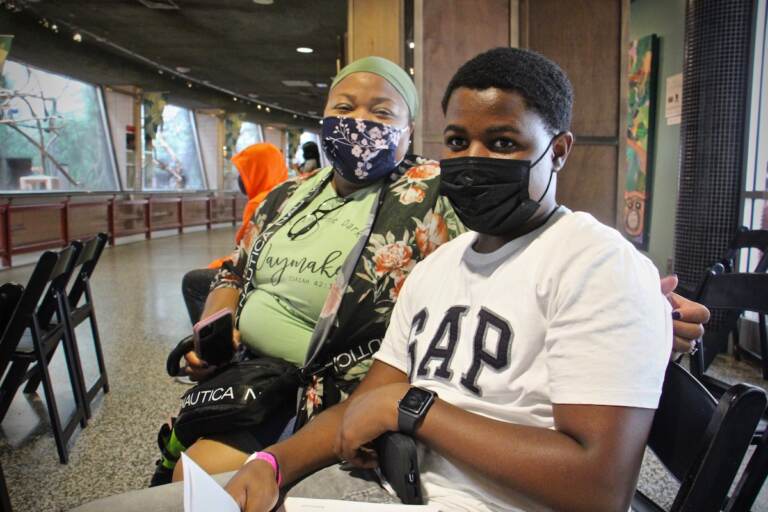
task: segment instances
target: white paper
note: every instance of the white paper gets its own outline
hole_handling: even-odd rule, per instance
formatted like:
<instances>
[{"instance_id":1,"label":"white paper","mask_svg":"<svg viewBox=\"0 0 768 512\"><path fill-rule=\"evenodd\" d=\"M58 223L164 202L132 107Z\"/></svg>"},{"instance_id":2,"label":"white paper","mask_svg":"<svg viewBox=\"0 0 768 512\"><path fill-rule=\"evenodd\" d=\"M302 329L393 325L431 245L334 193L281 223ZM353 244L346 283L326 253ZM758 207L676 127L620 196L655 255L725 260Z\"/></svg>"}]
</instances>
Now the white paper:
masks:
<instances>
[{"instance_id":1,"label":"white paper","mask_svg":"<svg viewBox=\"0 0 768 512\"><path fill-rule=\"evenodd\" d=\"M208 512L212 511L229 512L240 512L240 508L231 496L210 476L182 451L183 476L184 480L184 512Z\"/></svg>"},{"instance_id":2,"label":"white paper","mask_svg":"<svg viewBox=\"0 0 768 512\"><path fill-rule=\"evenodd\" d=\"M681 120L682 106L682 93L683 77L682 73L681 73L667 77L666 82L665 115L668 125L680 124Z\"/></svg>"},{"instance_id":3,"label":"white paper","mask_svg":"<svg viewBox=\"0 0 768 512\"><path fill-rule=\"evenodd\" d=\"M182 451L184 487L184 512L240 512L240 508L231 496L210 476ZM439 508L430 505L418 506L395 504L383 504L343 501L339 500L313 499L288 497L278 512L428 512L439 512Z\"/></svg>"},{"instance_id":4,"label":"white paper","mask_svg":"<svg viewBox=\"0 0 768 512\"><path fill-rule=\"evenodd\" d=\"M420 506L396 504L384 504L344 501L337 500L301 498L289 497L277 512L439 512L440 509L431 505L424 505Z\"/></svg>"}]
</instances>

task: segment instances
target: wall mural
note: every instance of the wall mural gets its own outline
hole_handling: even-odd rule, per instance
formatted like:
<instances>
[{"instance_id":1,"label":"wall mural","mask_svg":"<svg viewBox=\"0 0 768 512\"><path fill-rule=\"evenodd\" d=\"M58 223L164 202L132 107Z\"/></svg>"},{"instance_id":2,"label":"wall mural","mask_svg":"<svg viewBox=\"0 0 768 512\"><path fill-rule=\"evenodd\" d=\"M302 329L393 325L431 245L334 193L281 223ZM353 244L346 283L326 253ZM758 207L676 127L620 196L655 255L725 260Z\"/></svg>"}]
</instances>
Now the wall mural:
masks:
<instances>
[{"instance_id":1,"label":"wall mural","mask_svg":"<svg viewBox=\"0 0 768 512\"><path fill-rule=\"evenodd\" d=\"M655 123L658 46L658 36L649 35L630 42L628 65L629 88L628 93L627 141L626 149L627 170L624 194L623 220L621 229L626 237L640 249L646 250L648 246L653 168L653 146Z\"/></svg>"}]
</instances>

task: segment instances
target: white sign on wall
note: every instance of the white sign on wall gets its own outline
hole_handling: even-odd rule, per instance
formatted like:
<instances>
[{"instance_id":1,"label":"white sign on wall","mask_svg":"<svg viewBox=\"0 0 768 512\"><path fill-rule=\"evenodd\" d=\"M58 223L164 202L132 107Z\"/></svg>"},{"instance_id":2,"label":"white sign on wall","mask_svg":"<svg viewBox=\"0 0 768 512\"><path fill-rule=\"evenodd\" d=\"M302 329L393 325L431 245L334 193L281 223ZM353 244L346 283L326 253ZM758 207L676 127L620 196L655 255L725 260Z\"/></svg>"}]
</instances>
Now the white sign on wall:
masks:
<instances>
[{"instance_id":1,"label":"white sign on wall","mask_svg":"<svg viewBox=\"0 0 768 512\"><path fill-rule=\"evenodd\" d=\"M680 124L681 120L682 106L682 73L678 73L678 74L667 77L666 82L665 115L668 126Z\"/></svg>"}]
</instances>

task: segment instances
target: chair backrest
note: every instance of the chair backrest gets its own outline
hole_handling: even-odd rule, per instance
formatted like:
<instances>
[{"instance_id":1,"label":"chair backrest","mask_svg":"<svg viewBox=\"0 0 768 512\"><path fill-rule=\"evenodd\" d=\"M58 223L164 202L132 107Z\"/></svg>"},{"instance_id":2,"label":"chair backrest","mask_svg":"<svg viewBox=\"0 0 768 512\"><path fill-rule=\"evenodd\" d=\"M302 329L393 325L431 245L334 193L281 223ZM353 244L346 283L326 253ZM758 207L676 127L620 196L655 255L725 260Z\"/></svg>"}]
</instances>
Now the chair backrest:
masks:
<instances>
[{"instance_id":1,"label":"chair backrest","mask_svg":"<svg viewBox=\"0 0 768 512\"><path fill-rule=\"evenodd\" d=\"M727 263L729 271L733 271L738 254L741 249L759 249L763 254L756 267L754 272L766 272L768 269L768 230L749 230L745 227L741 227L734 236L730 242L728 247L728 251L724 260Z\"/></svg>"},{"instance_id":2,"label":"chair backrest","mask_svg":"<svg viewBox=\"0 0 768 512\"><path fill-rule=\"evenodd\" d=\"M682 484L670 511L719 511L748 447L753 434L767 403L766 395L762 390L745 384L738 384L730 388L718 403L703 385L679 364L671 362L668 367L659 406L655 415L648 443L650 447L669 471Z\"/></svg>"},{"instance_id":3,"label":"chair backrest","mask_svg":"<svg viewBox=\"0 0 768 512\"><path fill-rule=\"evenodd\" d=\"M9 320L0 340L0 376L5 372L11 357L25 331L30 325L34 314L39 319L38 313L41 297L49 295L51 289L63 290L69 277L67 272L71 273L75 258L76 247L70 246L58 252L46 251L39 258L15 309Z\"/></svg>"},{"instance_id":4,"label":"chair backrest","mask_svg":"<svg viewBox=\"0 0 768 512\"><path fill-rule=\"evenodd\" d=\"M100 233L85 243L75 264L75 269L78 269L69 293L69 303L72 308L76 307L82 296L85 292L88 281L92 275L108 240L108 236L104 233Z\"/></svg>"},{"instance_id":5,"label":"chair backrest","mask_svg":"<svg viewBox=\"0 0 768 512\"><path fill-rule=\"evenodd\" d=\"M23 334L24 330L29 326L32 316L35 312L37 305L47 286L50 281L53 270L62 259L61 254L49 251L45 251L39 258L18 303L5 328L0 339L0 375L2 375L7 367L11 356Z\"/></svg>"},{"instance_id":6,"label":"chair backrest","mask_svg":"<svg viewBox=\"0 0 768 512\"><path fill-rule=\"evenodd\" d=\"M42 299L37 310L37 320L40 326L44 328L50 324L54 315L57 310L57 304L56 293L66 293L66 287L75 268L75 263L78 256L82 251L83 247L82 243L78 241L73 241L69 246L61 251L61 256L51 273L49 286Z\"/></svg>"},{"instance_id":7,"label":"chair backrest","mask_svg":"<svg viewBox=\"0 0 768 512\"><path fill-rule=\"evenodd\" d=\"M13 313L15 310L23 293L24 288L22 285L15 283L5 283L0 288L0 334L1 336L9 322Z\"/></svg>"},{"instance_id":8,"label":"chair backrest","mask_svg":"<svg viewBox=\"0 0 768 512\"><path fill-rule=\"evenodd\" d=\"M697 300L709 308L718 309L744 311L752 311L768 315L768 273L717 273L710 271L706 276Z\"/></svg>"}]
</instances>

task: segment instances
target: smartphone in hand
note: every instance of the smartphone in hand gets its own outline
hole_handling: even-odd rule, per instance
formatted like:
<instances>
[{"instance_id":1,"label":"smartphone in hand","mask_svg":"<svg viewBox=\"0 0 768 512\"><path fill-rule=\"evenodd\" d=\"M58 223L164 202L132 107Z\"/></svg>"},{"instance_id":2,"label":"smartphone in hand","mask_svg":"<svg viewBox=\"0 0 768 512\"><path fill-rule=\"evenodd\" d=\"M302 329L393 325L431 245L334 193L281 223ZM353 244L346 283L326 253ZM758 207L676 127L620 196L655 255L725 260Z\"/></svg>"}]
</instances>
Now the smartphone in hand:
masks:
<instances>
[{"instance_id":1,"label":"smartphone in hand","mask_svg":"<svg viewBox=\"0 0 768 512\"><path fill-rule=\"evenodd\" d=\"M196 323L193 329L195 352L206 362L211 365L219 365L230 361L234 354L233 337L233 325L232 312L228 309L223 309Z\"/></svg>"}]
</instances>

